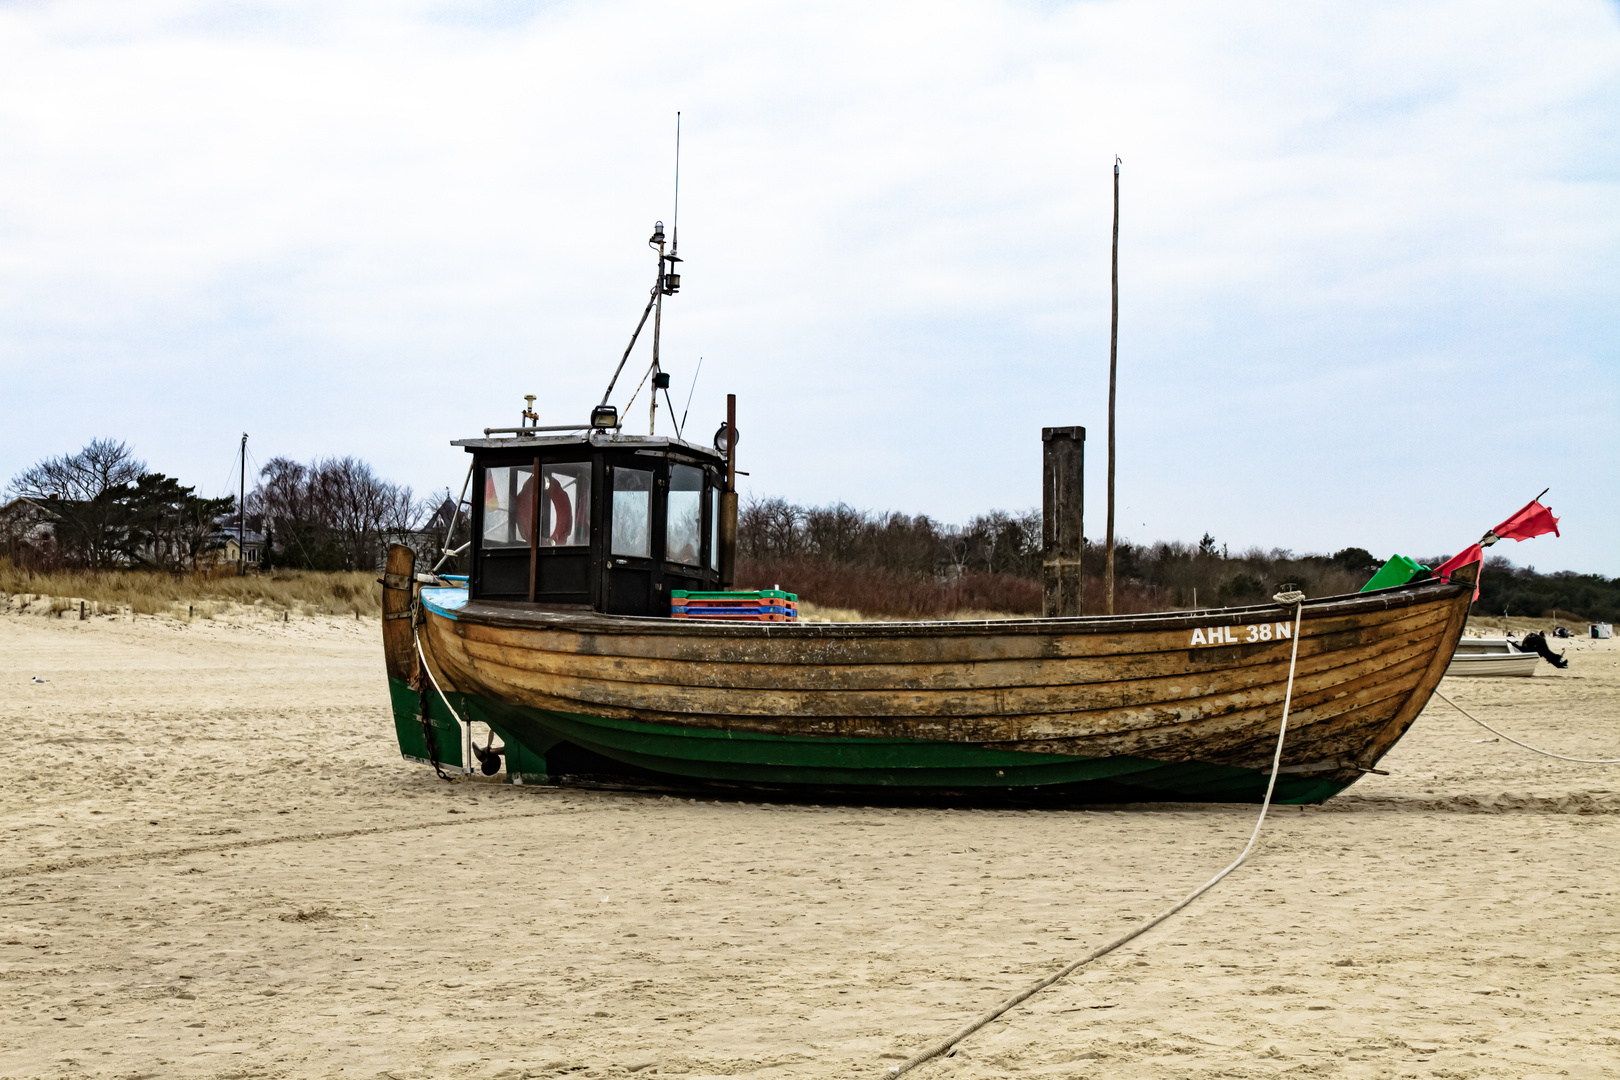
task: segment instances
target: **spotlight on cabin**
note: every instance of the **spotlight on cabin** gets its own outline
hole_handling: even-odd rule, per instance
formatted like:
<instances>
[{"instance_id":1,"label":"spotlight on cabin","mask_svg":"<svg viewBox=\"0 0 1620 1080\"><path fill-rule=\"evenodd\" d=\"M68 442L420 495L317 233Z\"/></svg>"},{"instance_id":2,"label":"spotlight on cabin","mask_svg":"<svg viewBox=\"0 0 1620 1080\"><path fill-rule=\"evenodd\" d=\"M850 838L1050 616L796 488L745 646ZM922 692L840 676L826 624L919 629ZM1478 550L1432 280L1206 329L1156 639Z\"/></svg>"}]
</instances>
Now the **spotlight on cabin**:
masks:
<instances>
[{"instance_id":1,"label":"spotlight on cabin","mask_svg":"<svg viewBox=\"0 0 1620 1080\"><path fill-rule=\"evenodd\" d=\"M715 434L713 444L717 450L723 454L728 454L733 443L733 434L727 423L722 422ZM740 434L735 437L740 438Z\"/></svg>"},{"instance_id":2,"label":"spotlight on cabin","mask_svg":"<svg viewBox=\"0 0 1620 1080\"><path fill-rule=\"evenodd\" d=\"M598 430L606 430L618 427L618 417L616 407L611 405L601 405L594 408L591 415L591 428Z\"/></svg>"}]
</instances>

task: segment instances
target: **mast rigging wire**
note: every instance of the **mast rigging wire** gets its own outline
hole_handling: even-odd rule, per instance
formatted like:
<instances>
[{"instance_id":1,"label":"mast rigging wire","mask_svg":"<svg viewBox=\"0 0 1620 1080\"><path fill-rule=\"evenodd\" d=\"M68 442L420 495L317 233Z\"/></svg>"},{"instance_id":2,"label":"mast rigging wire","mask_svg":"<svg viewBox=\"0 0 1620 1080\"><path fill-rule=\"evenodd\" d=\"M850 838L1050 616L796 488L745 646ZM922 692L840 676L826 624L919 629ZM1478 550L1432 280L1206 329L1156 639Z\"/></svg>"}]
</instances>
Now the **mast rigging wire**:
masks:
<instances>
[{"instance_id":1,"label":"mast rigging wire","mask_svg":"<svg viewBox=\"0 0 1620 1080\"><path fill-rule=\"evenodd\" d=\"M701 373L701 369L704 357L700 356L699 362L690 388L688 400L680 422L678 426L678 434L684 432L684 425L689 414L690 405L695 390L695 386Z\"/></svg>"}]
</instances>

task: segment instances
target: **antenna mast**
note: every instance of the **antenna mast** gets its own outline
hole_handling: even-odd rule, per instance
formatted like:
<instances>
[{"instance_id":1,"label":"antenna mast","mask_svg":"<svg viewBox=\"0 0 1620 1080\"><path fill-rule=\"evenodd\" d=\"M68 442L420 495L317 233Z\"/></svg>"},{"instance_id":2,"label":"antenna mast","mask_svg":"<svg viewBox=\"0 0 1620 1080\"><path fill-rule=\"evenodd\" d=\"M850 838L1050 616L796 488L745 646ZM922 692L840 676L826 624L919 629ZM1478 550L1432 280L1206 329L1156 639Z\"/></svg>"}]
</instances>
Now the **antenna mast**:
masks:
<instances>
[{"instance_id":1,"label":"antenna mast","mask_svg":"<svg viewBox=\"0 0 1620 1080\"><path fill-rule=\"evenodd\" d=\"M649 435L653 434L656 417L656 399L659 390L663 390L673 418L673 406L668 393L669 377L660 370L660 358L662 297L677 292L680 286L678 243L679 147L680 137L680 114L678 110L677 115L675 176L675 222L670 249L666 254L664 226L662 221L657 222L649 243L659 254L657 277L645 309L602 398L601 406L607 405L619 378L649 317L654 319L652 364L648 370L653 379L652 400L649 423ZM626 407L627 411L639 392L639 386Z\"/></svg>"},{"instance_id":2,"label":"antenna mast","mask_svg":"<svg viewBox=\"0 0 1620 1080\"><path fill-rule=\"evenodd\" d=\"M679 291L680 279L677 264L682 261L678 255L678 194L680 115L678 110L677 118L675 169L675 200L670 252L665 253L662 223L658 223L651 243L656 243L659 254L659 279L655 294L653 345L653 353L651 369L653 382L649 416L649 437L655 433L656 403L659 390L663 390L673 418L673 406L668 394L669 377L661 371L660 354L662 297Z\"/></svg>"},{"instance_id":3,"label":"antenna mast","mask_svg":"<svg viewBox=\"0 0 1620 1080\"><path fill-rule=\"evenodd\" d=\"M672 242L671 255L678 255L678 216L679 194L679 171L681 114L678 109L675 145L674 209L672 224Z\"/></svg>"}]
</instances>

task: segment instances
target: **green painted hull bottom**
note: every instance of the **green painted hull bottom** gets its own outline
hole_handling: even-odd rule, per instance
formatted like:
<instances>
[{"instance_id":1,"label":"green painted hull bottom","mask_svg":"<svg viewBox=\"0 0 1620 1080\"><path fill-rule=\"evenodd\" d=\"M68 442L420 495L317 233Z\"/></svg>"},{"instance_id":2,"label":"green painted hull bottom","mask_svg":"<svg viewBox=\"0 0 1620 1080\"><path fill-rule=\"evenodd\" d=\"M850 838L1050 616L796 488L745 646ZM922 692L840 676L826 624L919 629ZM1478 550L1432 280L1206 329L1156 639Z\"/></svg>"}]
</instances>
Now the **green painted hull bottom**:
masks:
<instances>
[{"instance_id":1,"label":"green painted hull bottom","mask_svg":"<svg viewBox=\"0 0 1620 1080\"><path fill-rule=\"evenodd\" d=\"M1132 757L1089 758L1003 750L956 742L846 737L790 737L692 728L542 710L451 692L450 700L461 717L488 724L505 743L507 775L513 783L534 784L581 782L675 790L757 792L830 801L839 798L873 801L940 800L986 803L1174 801L1259 802L1264 796L1268 775L1257 770L1192 762L1164 762ZM429 760L417 694L401 682L389 680L401 753L410 760ZM430 697L429 712L439 761L460 767L460 729L436 692ZM1285 804L1318 803L1341 790L1344 782L1286 776L1279 778L1273 801Z\"/></svg>"},{"instance_id":2,"label":"green painted hull bottom","mask_svg":"<svg viewBox=\"0 0 1620 1080\"><path fill-rule=\"evenodd\" d=\"M436 693L430 694L428 710L431 730L432 746L430 750L429 735L421 721L419 694L402 681L389 678L389 688L397 738L403 756L409 760L427 764L436 759L441 764L459 769L462 764L462 728ZM456 709L462 710L462 701L456 700ZM460 695L450 695L455 700Z\"/></svg>"}]
</instances>

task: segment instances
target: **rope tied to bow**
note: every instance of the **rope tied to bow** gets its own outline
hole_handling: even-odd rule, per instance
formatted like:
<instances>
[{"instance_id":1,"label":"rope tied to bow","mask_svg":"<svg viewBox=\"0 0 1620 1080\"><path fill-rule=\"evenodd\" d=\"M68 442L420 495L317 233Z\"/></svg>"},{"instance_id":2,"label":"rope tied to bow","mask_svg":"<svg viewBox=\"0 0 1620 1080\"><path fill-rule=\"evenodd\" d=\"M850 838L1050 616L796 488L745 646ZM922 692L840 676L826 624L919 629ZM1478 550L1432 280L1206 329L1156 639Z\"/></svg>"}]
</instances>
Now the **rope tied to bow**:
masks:
<instances>
[{"instance_id":1,"label":"rope tied to bow","mask_svg":"<svg viewBox=\"0 0 1620 1080\"><path fill-rule=\"evenodd\" d=\"M421 720L430 757L430 761L439 777L448 781L454 779L443 772L438 756L428 708L427 684L436 690L459 727L463 722L434 677L428 665L421 645L419 633L413 630L413 644L419 659L421 671L426 677L426 684L419 684Z\"/></svg>"}]
</instances>

